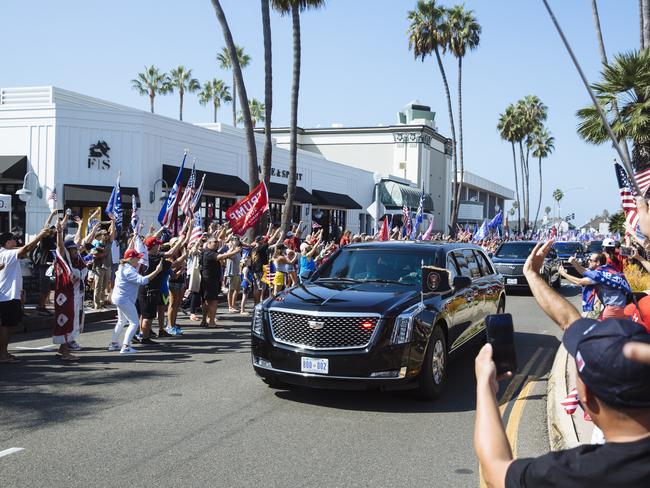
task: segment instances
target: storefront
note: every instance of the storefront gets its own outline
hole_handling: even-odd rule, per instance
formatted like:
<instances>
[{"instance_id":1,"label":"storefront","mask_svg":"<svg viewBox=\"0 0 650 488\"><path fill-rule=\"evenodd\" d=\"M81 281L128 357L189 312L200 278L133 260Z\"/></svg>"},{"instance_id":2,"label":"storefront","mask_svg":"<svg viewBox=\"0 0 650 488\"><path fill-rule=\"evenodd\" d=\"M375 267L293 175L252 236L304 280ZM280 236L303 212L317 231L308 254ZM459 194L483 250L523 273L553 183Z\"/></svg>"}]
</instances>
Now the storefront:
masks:
<instances>
[{"instance_id":1,"label":"storefront","mask_svg":"<svg viewBox=\"0 0 650 488\"><path fill-rule=\"evenodd\" d=\"M212 221L223 222L227 208L248 192L247 176L248 172L247 152L243 130L220 124L192 124L52 87L0 88L0 193L12 195L12 227L25 229L28 236L38 232L49 212L50 195L56 192L58 208L70 208L74 213L84 217L98 207L105 207L118 175L120 179L125 222L130 217L132 197L136 200L142 222L147 227L155 221L167 190L173 185L185 150L189 150L182 181L187 182L193 162L198 170L197 185L205 174L205 187L201 204L205 225ZM311 228L313 215L327 215L322 224L359 232L367 220L364 210L372 202L374 185L372 172L327 160L318 154L299 150L297 188L292 216L295 223L302 221ZM271 220L276 223L280 221L288 179L289 151L274 146L271 182L269 189ZM24 184L31 193L25 203L14 195ZM263 136L256 135L258 156L263 153ZM0 214L0 225L9 217Z\"/></svg>"}]
</instances>

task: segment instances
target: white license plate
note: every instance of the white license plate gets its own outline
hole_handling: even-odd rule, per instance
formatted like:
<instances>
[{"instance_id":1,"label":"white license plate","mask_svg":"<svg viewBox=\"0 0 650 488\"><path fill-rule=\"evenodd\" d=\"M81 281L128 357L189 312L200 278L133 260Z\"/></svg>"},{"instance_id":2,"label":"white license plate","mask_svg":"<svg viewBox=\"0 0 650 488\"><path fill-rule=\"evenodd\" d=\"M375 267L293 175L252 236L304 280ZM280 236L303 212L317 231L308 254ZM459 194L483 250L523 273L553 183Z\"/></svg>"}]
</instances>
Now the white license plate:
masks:
<instances>
[{"instance_id":1,"label":"white license plate","mask_svg":"<svg viewBox=\"0 0 650 488\"><path fill-rule=\"evenodd\" d=\"M323 374L328 374L329 366L329 359L321 359L305 357L301 357L301 371L304 372Z\"/></svg>"},{"instance_id":2,"label":"white license plate","mask_svg":"<svg viewBox=\"0 0 650 488\"><path fill-rule=\"evenodd\" d=\"M511 285L517 285L518 282L516 278L509 278L507 279L506 280L506 284Z\"/></svg>"}]
</instances>

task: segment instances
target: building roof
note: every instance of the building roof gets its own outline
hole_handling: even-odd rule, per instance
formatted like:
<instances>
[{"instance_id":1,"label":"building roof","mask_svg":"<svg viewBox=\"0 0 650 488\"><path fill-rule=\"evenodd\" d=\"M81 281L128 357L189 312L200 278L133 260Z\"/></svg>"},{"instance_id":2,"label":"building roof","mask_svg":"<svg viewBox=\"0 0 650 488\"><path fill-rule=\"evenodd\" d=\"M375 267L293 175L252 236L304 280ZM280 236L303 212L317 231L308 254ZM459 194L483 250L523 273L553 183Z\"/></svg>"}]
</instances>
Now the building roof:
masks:
<instances>
[{"instance_id":1,"label":"building roof","mask_svg":"<svg viewBox=\"0 0 650 488\"><path fill-rule=\"evenodd\" d=\"M512 200L515 198L514 191L497 183L477 175L474 173L464 170L463 184L468 185L483 190L501 197L507 200ZM451 182L453 183L453 172ZM460 171L458 176L460 179Z\"/></svg>"}]
</instances>

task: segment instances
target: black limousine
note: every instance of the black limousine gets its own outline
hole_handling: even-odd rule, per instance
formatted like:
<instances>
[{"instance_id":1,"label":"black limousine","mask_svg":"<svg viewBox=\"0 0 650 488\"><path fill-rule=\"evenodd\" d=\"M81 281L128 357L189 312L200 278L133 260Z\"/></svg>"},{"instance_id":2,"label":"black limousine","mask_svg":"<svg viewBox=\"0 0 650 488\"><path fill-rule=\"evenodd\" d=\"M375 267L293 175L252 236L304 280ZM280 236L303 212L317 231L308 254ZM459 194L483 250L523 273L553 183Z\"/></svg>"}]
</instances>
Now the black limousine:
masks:
<instances>
[{"instance_id":1,"label":"black limousine","mask_svg":"<svg viewBox=\"0 0 650 488\"><path fill-rule=\"evenodd\" d=\"M257 305L252 318L252 363L257 374L270 384L296 384L323 388L380 389L400 389L417 388L422 398L433 399L441 394L447 374L448 356L479 334L484 334L485 315L504 312L506 303L503 281L484 252L476 245L429 242L408 242L390 241L349 245L340 249L307 281ZM452 288L441 294L421 296L421 264L449 269Z\"/></svg>"}]
</instances>

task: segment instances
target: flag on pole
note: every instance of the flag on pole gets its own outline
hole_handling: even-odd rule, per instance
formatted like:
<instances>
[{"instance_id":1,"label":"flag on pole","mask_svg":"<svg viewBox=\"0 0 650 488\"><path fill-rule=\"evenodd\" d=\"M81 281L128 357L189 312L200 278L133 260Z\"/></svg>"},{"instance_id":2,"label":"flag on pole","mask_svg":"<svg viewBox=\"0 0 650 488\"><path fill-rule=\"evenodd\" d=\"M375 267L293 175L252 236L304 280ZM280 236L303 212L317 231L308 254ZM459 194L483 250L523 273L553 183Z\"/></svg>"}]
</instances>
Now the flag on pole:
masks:
<instances>
[{"instance_id":1,"label":"flag on pole","mask_svg":"<svg viewBox=\"0 0 650 488\"><path fill-rule=\"evenodd\" d=\"M500 228L503 222L503 213L501 209L497 214L488 224L488 228L491 229L496 229Z\"/></svg>"},{"instance_id":2,"label":"flag on pole","mask_svg":"<svg viewBox=\"0 0 650 488\"><path fill-rule=\"evenodd\" d=\"M424 204L425 196L424 190L422 190L419 201L418 208L416 213L415 222L412 227L413 227L411 231L410 238L412 240L414 240L418 230L423 220L423 208Z\"/></svg>"},{"instance_id":3,"label":"flag on pole","mask_svg":"<svg viewBox=\"0 0 650 488\"><path fill-rule=\"evenodd\" d=\"M198 207L199 205L203 190L205 181L205 174L204 174L198 189L195 191L190 205L191 212L194 213Z\"/></svg>"},{"instance_id":4,"label":"flag on pole","mask_svg":"<svg viewBox=\"0 0 650 488\"><path fill-rule=\"evenodd\" d=\"M114 186L105 210L105 214L114 216L116 227L118 233L121 231L123 215L122 209L122 205L120 183L120 177L119 172L116 181L115 186Z\"/></svg>"},{"instance_id":5,"label":"flag on pole","mask_svg":"<svg viewBox=\"0 0 650 488\"><path fill-rule=\"evenodd\" d=\"M186 216L190 216L193 211L192 203L195 190L196 176L195 162L193 162L192 168L190 176L179 205L181 210Z\"/></svg>"},{"instance_id":6,"label":"flag on pole","mask_svg":"<svg viewBox=\"0 0 650 488\"><path fill-rule=\"evenodd\" d=\"M408 207L407 206L403 206L403 219L402 236L410 236L411 230L411 225L410 212Z\"/></svg>"},{"instance_id":7,"label":"flag on pole","mask_svg":"<svg viewBox=\"0 0 650 488\"><path fill-rule=\"evenodd\" d=\"M385 241L389 240L389 228L388 219L386 216L383 221L379 232L379 236L378 237L380 241Z\"/></svg>"},{"instance_id":8,"label":"flag on pole","mask_svg":"<svg viewBox=\"0 0 650 488\"><path fill-rule=\"evenodd\" d=\"M159 213L158 218L159 224L172 228L174 222L177 216L178 206L178 197L180 190L181 182L181 178L184 166L186 160L187 152L185 152L175 181Z\"/></svg>"},{"instance_id":9,"label":"flag on pole","mask_svg":"<svg viewBox=\"0 0 650 488\"><path fill-rule=\"evenodd\" d=\"M139 218L136 199L135 195L133 193L132 198L132 204L131 225L133 232L137 232L137 228L139 223Z\"/></svg>"},{"instance_id":10,"label":"flag on pole","mask_svg":"<svg viewBox=\"0 0 650 488\"><path fill-rule=\"evenodd\" d=\"M51 210L55 209L57 205L57 197L56 188L53 188L48 197L48 204Z\"/></svg>"},{"instance_id":11,"label":"flag on pole","mask_svg":"<svg viewBox=\"0 0 650 488\"><path fill-rule=\"evenodd\" d=\"M198 241L202 238L203 234L203 225L202 218L200 212L197 212L194 216L194 224L191 233L189 243L190 246L194 245Z\"/></svg>"},{"instance_id":12,"label":"flag on pole","mask_svg":"<svg viewBox=\"0 0 650 488\"><path fill-rule=\"evenodd\" d=\"M615 163L615 170L620 193L621 203L625 216L626 223L635 231L638 224L638 217L635 199L635 192L626 172L620 164Z\"/></svg>"},{"instance_id":13,"label":"flag on pole","mask_svg":"<svg viewBox=\"0 0 650 488\"><path fill-rule=\"evenodd\" d=\"M431 239L433 229L434 221L434 217L432 216L428 227L425 233L423 234L422 239L426 241Z\"/></svg>"},{"instance_id":14,"label":"flag on pole","mask_svg":"<svg viewBox=\"0 0 650 488\"><path fill-rule=\"evenodd\" d=\"M487 219L484 219L483 223L482 224L478 229L474 235L473 240L477 241L485 239L488 235L489 234L488 223Z\"/></svg>"}]
</instances>

